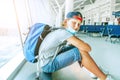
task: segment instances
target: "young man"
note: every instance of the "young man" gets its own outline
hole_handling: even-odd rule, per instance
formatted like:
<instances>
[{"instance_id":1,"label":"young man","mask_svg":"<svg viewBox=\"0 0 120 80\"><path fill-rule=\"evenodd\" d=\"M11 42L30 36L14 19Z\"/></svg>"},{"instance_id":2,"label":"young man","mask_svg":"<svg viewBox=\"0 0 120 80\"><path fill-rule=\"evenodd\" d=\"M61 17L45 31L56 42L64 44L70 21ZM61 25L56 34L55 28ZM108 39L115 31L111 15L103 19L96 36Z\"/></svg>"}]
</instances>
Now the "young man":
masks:
<instances>
[{"instance_id":1,"label":"young man","mask_svg":"<svg viewBox=\"0 0 120 80\"><path fill-rule=\"evenodd\" d=\"M51 78L52 73L67 66L68 66L77 61L80 65L80 66L82 65L88 70L94 74L100 79L98 80L110 80L109 77L110 76L105 75L98 67L94 61L89 54L90 50L91 52L91 47L86 43L80 39L78 38L74 35L80 28L80 26L82 22L82 17L81 13L77 12L71 12L69 13L68 13L67 17L68 18L63 21L63 25L64 29L59 29L52 32L47 35L43 41L40 48L39 49L39 57L40 67L42 70L42 72L40 74L40 80L52 80L52 76Z\"/></svg>"}]
</instances>

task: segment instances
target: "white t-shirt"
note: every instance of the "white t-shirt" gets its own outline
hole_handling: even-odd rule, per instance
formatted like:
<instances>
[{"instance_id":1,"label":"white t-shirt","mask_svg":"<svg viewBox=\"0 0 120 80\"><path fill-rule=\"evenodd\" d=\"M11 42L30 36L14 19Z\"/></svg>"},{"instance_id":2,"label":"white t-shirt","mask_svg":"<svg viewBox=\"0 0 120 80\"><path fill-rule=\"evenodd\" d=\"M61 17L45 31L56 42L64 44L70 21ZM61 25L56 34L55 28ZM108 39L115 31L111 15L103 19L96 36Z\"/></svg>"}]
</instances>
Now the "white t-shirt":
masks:
<instances>
[{"instance_id":1,"label":"white t-shirt","mask_svg":"<svg viewBox=\"0 0 120 80\"><path fill-rule=\"evenodd\" d=\"M50 60L51 62L55 54L56 50L60 44L61 44L69 38L73 36L73 34L72 34L66 30L64 29L60 29L56 30L48 34L44 39L39 49L39 55L40 65L41 67L46 65Z\"/></svg>"}]
</instances>

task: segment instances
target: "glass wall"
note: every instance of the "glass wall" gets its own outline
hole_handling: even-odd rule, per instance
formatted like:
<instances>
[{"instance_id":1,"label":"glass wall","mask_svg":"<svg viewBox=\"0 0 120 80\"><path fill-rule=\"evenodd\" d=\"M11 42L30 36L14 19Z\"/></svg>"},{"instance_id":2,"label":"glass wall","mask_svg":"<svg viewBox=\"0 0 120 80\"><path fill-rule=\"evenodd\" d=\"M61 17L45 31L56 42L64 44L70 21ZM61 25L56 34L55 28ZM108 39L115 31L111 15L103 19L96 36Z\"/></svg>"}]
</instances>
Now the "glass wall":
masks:
<instances>
[{"instance_id":1,"label":"glass wall","mask_svg":"<svg viewBox=\"0 0 120 80\"><path fill-rule=\"evenodd\" d=\"M47 0L0 0L0 68L2 67L19 53L19 51L22 51L22 48L24 41L31 26L36 23L45 23L50 25L54 25L55 23L54 19L55 19L52 15L54 14L49 6L49 1Z\"/></svg>"},{"instance_id":2,"label":"glass wall","mask_svg":"<svg viewBox=\"0 0 120 80\"><path fill-rule=\"evenodd\" d=\"M1 0L0 3L0 68L2 67L13 58L22 50L22 45L25 39L26 34L28 31L28 26L29 28L31 21L30 23L30 19L26 9L26 4L24 0Z\"/></svg>"}]
</instances>

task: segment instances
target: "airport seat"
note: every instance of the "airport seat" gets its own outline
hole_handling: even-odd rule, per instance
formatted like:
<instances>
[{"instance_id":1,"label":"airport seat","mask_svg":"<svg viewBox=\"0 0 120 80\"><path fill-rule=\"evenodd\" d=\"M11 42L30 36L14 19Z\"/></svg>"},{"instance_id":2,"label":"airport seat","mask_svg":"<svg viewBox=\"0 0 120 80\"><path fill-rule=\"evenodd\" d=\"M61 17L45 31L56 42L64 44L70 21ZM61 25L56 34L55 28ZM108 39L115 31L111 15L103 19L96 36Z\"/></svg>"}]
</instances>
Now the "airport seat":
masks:
<instances>
[{"instance_id":1,"label":"airport seat","mask_svg":"<svg viewBox=\"0 0 120 80\"><path fill-rule=\"evenodd\" d=\"M96 33L100 34L100 37L103 33L103 31L105 27L101 25L86 25L86 33L90 34L91 33Z\"/></svg>"},{"instance_id":2,"label":"airport seat","mask_svg":"<svg viewBox=\"0 0 120 80\"><path fill-rule=\"evenodd\" d=\"M81 25L79 31L87 32L86 31L86 25Z\"/></svg>"},{"instance_id":3,"label":"airport seat","mask_svg":"<svg viewBox=\"0 0 120 80\"><path fill-rule=\"evenodd\" d=\"M105 25L103 29L102 27L102 31L100 32L101 36L108 36L108 34L107 27Z\"/></svg>"},{"instance_id":4,"label":"airport seat","mask_svg":"<svg viewBox=\"0 0 120 80\"><path fill-rule=\"evenodd\" d=\"M118 40L120 41L120 26L118 25L108 25L107 28L108 34L108 38L107 36L106 41L109 39L111 42L115 42ZM112 38L117 38L113 41Z\"/></svg>"},{"instance_id":5,"label":"airport seat","mask_svg":"<svg viewBox=\"0 0 120 80\"><path fill-rule=\"evenodd\" d=\"M91 25L86 25L86 31L87 33L91 33L95 32L95 26Z\"/></svg>"}]
</instances>

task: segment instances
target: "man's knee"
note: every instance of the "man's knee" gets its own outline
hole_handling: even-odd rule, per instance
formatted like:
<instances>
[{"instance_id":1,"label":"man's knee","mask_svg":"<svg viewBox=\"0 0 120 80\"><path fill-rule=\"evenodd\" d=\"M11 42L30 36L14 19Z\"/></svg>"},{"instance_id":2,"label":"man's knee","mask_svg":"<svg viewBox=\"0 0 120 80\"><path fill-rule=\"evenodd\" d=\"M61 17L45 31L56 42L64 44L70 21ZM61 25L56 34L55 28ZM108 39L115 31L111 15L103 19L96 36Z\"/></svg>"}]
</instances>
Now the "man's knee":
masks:
<instances>
[{"instance_id":1,"label":"man's knee","mask_svg":"<svg viewBox=\"0 0 120 80\"><path fill-rule=\"evenodd\" d=\"M80 51L81 53L81 57L91 55L86 51Z\"/></svg>"}]
</instances>

